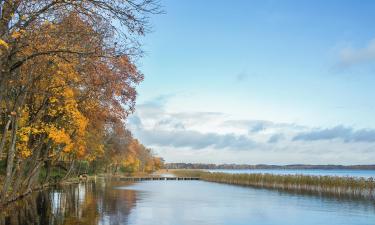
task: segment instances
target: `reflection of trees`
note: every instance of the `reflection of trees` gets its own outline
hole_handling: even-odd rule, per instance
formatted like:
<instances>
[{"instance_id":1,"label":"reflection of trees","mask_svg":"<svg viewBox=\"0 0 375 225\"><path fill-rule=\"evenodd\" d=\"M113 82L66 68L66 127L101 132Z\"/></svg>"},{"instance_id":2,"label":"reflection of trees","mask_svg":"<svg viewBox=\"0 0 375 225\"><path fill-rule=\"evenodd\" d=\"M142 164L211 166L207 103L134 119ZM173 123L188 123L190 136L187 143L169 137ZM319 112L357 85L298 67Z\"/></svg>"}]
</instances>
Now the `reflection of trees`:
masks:
<instances>
[{"instance_id":1,"label":"reflection of trees","mask_svg":"<svg viewBox=\"0 0 375 225\"><path fill-rule=\"evenodd\" d=\"M16 202L0 212L0 225L71 225L75 224L88 225L102 224L105 220L105 224L126 224L132 208L135 204L136 200L136 191L118 190L113 189L113 186L124 184L109 182L92 182L78 185L68 185L61 188L57 188L52 190L35 193L21 200Z\"/></svg>"},{"instance_id":2,"label":"reflection of trees","mask_svg":"<svg viewBox=\"0 0 375 225\"><path fill-rule=\"evenodd\" d=\"M113 225L118 224L127 224L129 215L136 202L136 192L132 190L117 190L112 188L118 186L122 186L125 184L122 182L110 181L112 182L103 182L104 185L102 191L100 201L102 203L97 205L100 206L99 211L102 216L101 219L101 223Z\"/></svg>"},{"instance_id":3,"label":"reflection of trees","mask_svg":"<svg viewBox=\"0 0 375 225\"><path fill-rule=\"evenodd\" d=\"M49 197L48 193L42 192L40 193L36 193L32 195L18 201L14 203L7 208L1 211L0 216L0 225L34 225L38 224L42 225L49 224L48 218L51 211L51 208L49 202Z\"/></svg>"}]
</instances>

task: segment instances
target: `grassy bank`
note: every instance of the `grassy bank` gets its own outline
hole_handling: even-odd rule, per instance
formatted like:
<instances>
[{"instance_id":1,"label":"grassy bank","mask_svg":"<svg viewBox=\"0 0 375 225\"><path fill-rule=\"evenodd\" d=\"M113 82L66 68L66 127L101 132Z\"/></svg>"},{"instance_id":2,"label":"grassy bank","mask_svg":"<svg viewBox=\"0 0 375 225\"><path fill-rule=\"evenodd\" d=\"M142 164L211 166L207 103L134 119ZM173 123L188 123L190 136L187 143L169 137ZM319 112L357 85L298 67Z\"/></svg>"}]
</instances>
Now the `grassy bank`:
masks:
<instances>
[{"instance_id":1,"label":"grassy bank","mask_svg":"<svg viewBox=\"0 0 375 225\"><path fill-rule=\"evenodd\" d=\"M339 196L348 196L375 199L375 182L371 177L370 179L346 177L318 176L296 175L284 175L262 174L238 174L216 173L206 172L198 170L171 170L171 172L178 176L183 176L198 177L203 180L207 181L230 184L255 187L290 191L305 192L321 194L333 194Z\"/></svg>"}]
</instances>

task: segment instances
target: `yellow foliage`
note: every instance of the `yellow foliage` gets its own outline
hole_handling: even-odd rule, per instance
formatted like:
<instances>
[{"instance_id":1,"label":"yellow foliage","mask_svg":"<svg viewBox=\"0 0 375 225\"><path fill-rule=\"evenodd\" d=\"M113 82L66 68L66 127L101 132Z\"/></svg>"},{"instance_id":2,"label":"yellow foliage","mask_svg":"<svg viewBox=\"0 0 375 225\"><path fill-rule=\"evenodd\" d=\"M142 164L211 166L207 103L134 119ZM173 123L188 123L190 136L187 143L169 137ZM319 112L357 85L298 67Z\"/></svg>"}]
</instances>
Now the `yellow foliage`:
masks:
<instances>
[{"instance_id":1,"label":"yellow foliage","mask_svg":"<svg viewBox=\"0 0 375 225\"><path fill-rule=\"evenodd\" d=\"M75 153L80 159L86 156L86 143L85 139L87 127L89 121L82 113L78 107L77 98L75 91L71 86L67 85L67 81L71 82L77 80L74 77L79 75L75 73L70 65L64 64L60 64L57 71L53 71L56 75L52 76L51 79L47 85L53 84L51 89L49 89L52 95L48 98L49 106L47 110L47 115L56 119L53 123L46 124L48 136L53 142L54 146L63 146L63 153Z\"/></svg>"},{"instance_id":2,"label":"yellow foliage","mask_svg":"<svg viewBox=\"0 0 375 225\"><path fill-rule=\"evenodd\" d=\"M27 157L31 156L32 153L30 149L28 148L27 147L25 144L22 144L18 143L17 146L18 149L19 147L20 154L22 158L29 158Z\"/></svg>"},{"instance_id":3,"label":"yellow foliage","mask_svg":"<svg viewBox=\"0 0 375 225\"><path fill-rule=\"evenodd\" d=\"M49 128L49 135L48 133L49 138L51 138L55 143L59 144L63 143L67 144L71 142L70 138L68 134L66 134L64 129L57 129L57 128L53 126Z\"/></svg>"},{"instance_id":4,"label":"yellow foliage","mask_svg":"<svg viewBox=\"0 0 375 225\"><path fill-rule=\"evenodd\" d=\"M63 16L53 22L45 21L40 21L30 24L22 30L18 26L10 27L7 32L6 38L0 40L0 55L4 62L10 65L14 65L13 59L21 62L13 74L4 78L3 92L4 96L21 96L17 98L7 99L3 98L0 102L0 107L4 108L21 105L14 110L19 119L18 124L16 148L17 160L35 156L36 150L43 149L43 160L50 160L52 167L55 161L76 160L85 160L92 161L100 157L107 163L126 166L133 171L146 170L152 170L154 162L150 161L146 151L141 152L139 148L144 147L134 138L128 150L126 127L121 128L121 122L131 112L135 102L136 91L135 86L142 80L141 75L128 57L117 57L116 49L108 50L105 42L107 35L98 30L89 23L74 14L67 16ZM113 139L122 139L109 143L107 136L111 131L112 125L117 132ZM8 122L9 118L5 114L0 121L2 127ZM2 56L7 52L15 53L9 59ZM8 148L11 138L7 135L6 144ZM20 16L20 20L27 20L27 16ZM78 51L85 54L71 54Z\"/></svg>"},{"instance_id":5,"label":"yellow foliage","mask_svg":"<svg viewBox=\"0 0 375 225\"><path fill-rule=\"evenodd\" d=\"M145 167L145 171L148 172L152 172L154 168L154 164L153 160L149 160L149 162L148 160Z\"/></svg>"},{"instance_id":6,"label":"yellow foliage","mask_svg":"<svg viewBox=\"0 0 375 225\"><path fill-rule=\"evenodd\" d=\"M28 121L29 115L29 111L27 107L24 107L21 111L19 121L19 126L22 127L26 125Z\"/></svg>"},{"instance_id":7,"label":"yellow foliage","mask_svg":"<svg viewBox=\"0 0 375 225\"><path fill-rule=\"evenodd\" d=\"M23 127L17 131L18 140L16 144L16 147L21 157L26 158L30 156L31 154L31 150L28 148L29 136L31 132L31 127Z\"/></svg>"},{"instance_id":8,"label":"yellow foliage","mask_svg":"<svg viewBox=\"0 0 375 225\"><path fill-rule=\"evenodd\" d=\"M5 49L6 51L9 47L10 46L6 43L8 42L6 42L0 38L0 57L3 53Z\"/></svg>"},{"instance_id":9,"label":"yellow foliage","mask_svg":"<svg viewBox=\"0 0 375 225\"><path fill-rule=\"evenodd\" d=\"M86 152L85 141L82 139L80 139L76 141L75 146L76 151L77 155L79 158L83 158L85 156Z\"/></svg>"},{"instance_id":10,"label":"yellow foliage","mask_svg":"<svg viewBox=\"0 0 375 225\"><path fill-rule=\"evenodd\" d=\"M65 131L65 129L57 129L56 127L52 126L48 128L48 136L55 144L60 145L58 144L63 144L65 145L63 150L66 154L67 153L71 152L73 148L73 144L71 139L69 135Z\"/></svg>"},{"instance_id":11,"label":"yellow foliage","mask_svg":"<svg viewBox=\"0 0 375 225\"><path fill-rule=\"evenodd\" d=\"M53 96L49 98L49 102L51 103L55 103L58 102L58 99L55 97Z\"/></svg>"},{"instance_id":12,"label":"yellow foliage","mask_svg":"<svg viewBox=\"0 0 375 225\"><path fill-rule=\"evenodd\" d=\"M72 89L70 88L65 88L64 93L63 97L64 96L66 98L73 98L74 97L74 93Z\"/></svg>"},{"instance_id":13,"label":"yellow foliage","mask_svg":"<svg viewBox=\"0 0 375 225\"><path fill-rule=\"evenodd\" d=\"M0 47L7 49L9 48L9 46L4 40L0 39Z\"/></svg>"}]
</instances>

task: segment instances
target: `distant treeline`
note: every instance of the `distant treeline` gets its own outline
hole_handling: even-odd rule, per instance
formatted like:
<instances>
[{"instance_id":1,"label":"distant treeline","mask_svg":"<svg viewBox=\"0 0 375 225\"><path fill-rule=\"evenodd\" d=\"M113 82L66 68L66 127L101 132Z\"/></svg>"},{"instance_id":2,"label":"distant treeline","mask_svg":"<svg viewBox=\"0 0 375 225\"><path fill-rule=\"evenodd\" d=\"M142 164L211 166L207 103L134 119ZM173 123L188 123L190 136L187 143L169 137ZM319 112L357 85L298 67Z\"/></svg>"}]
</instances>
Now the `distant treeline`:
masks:
<instances>
[{"instance_id":1,"label":"distant treeline","mask_svg":"<svg viewBox=\"0 0 375 225\"><path fill-rule=\"evenodd\" d=\"M165 165L166 169L347 169L370 170L375 170L375 165L351 165L347 166L341 165L309 165L303 164L281 165L273 165L259 164L255 165L241 164L211 164L191 163L168 163Z\"/></svg>"}]
</instances>

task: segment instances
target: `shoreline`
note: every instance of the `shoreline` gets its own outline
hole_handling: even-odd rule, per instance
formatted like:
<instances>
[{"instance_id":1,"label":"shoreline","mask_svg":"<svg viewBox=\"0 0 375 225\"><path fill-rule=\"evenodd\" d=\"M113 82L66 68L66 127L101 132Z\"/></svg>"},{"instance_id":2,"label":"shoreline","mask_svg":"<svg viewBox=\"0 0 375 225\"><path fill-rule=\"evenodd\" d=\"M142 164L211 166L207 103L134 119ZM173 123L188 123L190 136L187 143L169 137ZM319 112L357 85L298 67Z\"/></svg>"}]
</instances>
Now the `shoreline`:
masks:
<instances>
[{"instance_id":1,"label":"shoreline","mask_svg":"<svg viewBox=\"0 0 375 225\"><path fill-rule=\"evenodd\" d=\"M364 178L325 176L293 175L256 174L234 174L215 172L208 172L200 170L171 170L169 171L177 176L191 176L198 177L204 181L234 185L268 189L285 191L298 193L302 192L320 195L324 194L333 195L340 197L350 197L371 199L375 199L375 182L373 178L366 179Z\"/></svg>"},{"instance_id":2,"label":"shoreline","mask_svg":"<svg viewBox=\"0 0 375 225\"><path fill-rule=\"evenodd\" d=\"M0 204L0 209L3 209L16 202L23 199L24 198L33 193L45 190L49 188L54 186L65 185L77 184L81 182L86 182L92 179L97 176L88 176L88 179L85 181L80 180L77 176L77 178L69 178L66 180L60 182L54 183L49 183L34 187L27 190L26 191L15 196L10 199L2 204Z\"/></svg>"},{"instance_id":3,"label":"shoreline","mask_svg":"<svg viewBox=\"0 0 375 225\"><path fill-rule=\"evenodd\" d=\"M71 185L88 182L95 180L99 177L108 178L114 178L122 176L120 174L116 175L112 174L97 174L95 175L88 175L87 178L83 179L78 177L72 177L68 178L65 180L54 183L49 183L34 187L29 189L24 192L17 195L0 205L0 209L2 209L6 208L15 203L25 198L31 194L37 192L42 191L55 186L60 186Z\"/></svg>"},{"instance_id":4,"label":"shoreline","mask_svg":"<svg viewBox=\"0 0 375 225\"><path fill-rule=\"evenodd\" d=\"M268 174L254 173L248 174L242 173L234 174L219 172L210 172L199 169L162 169L149 174L142 173L132 174L103 174L89 175L85 180L78 177L73 177L60 182L45 184L26 191L12 198L0 206L1 210L35 192L42 191L54 186L62 186L83 183L102 178L136 177L140 175L146 175L152 177L168 177L173 176L196 177L203 181L219 183L256 188L260 188L285 191L299 193L307 193L317 195L327 194L328 195L334 195L338 197L357 197L369 199L375 199L375 180L372 178L367 179L363 178L348 177L328 176L302 175L284 175Z\"/></svg>"}]
</instances>

